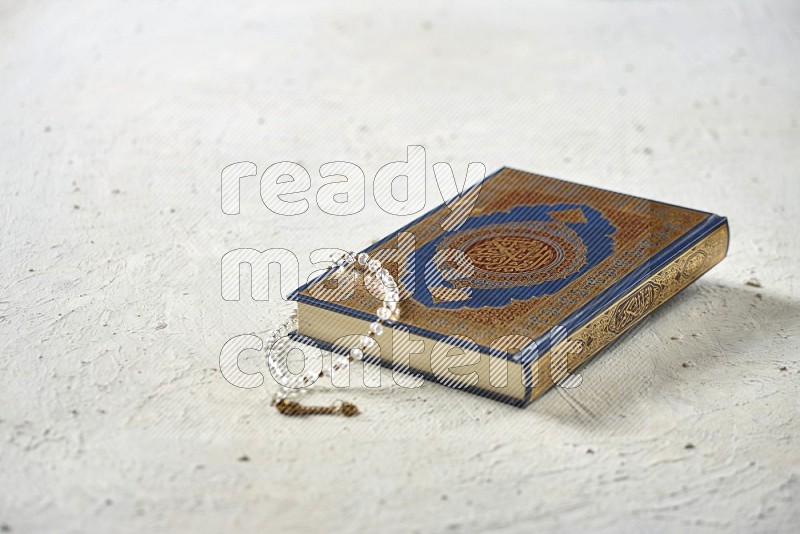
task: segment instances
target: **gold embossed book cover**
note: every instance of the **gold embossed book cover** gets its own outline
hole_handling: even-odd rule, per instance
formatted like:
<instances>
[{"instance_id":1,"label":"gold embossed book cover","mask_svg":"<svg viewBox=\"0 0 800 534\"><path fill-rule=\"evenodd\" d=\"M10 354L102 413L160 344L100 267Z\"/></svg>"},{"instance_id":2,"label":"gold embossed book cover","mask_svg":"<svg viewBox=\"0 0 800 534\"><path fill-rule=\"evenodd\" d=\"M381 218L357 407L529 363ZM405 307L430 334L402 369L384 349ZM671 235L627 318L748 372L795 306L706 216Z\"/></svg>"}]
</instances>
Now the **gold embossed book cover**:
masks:
<instances>
[{"instance_id":1,"label":"gold embossed book cover","mask_svg":"<svg viewBox=\"0 0 800 534\"><path fill-rule=\"evenodd\" d=\"M369 257L379 259L398 283L403 313L399 321L388 325L366 357L409 374L411 379L425 379L524 407L554 385L568 386L577 368L725 257L728 243L728 226L725 217L512 169L505 168L365 250ZM299 288L292 296L298 303L298 337L336 352L346 351L367 328L381 302L368 282L351 284L330 272Z\"/></svg>"}]
</instances>

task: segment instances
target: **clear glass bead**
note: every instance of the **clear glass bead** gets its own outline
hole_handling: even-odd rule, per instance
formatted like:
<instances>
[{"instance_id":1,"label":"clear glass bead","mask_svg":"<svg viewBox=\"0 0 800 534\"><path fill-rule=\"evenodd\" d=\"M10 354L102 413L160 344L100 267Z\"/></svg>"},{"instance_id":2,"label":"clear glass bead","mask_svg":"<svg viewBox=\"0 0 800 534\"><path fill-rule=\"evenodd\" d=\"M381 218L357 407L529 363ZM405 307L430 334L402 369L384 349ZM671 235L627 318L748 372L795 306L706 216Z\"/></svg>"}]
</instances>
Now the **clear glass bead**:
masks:
<instances>
[{"instance_id":1,"label":"clear glass bead","mask_svg":"<svg viewBox=\"0 0 800 534\"><path fill-rule=\"evenodd\" d=\"M364 349L368 349L372 348L375 344L376 342L369 336L365 335L361 335L360 338L360 342L362 346Z\"/></svg>"},{"instance_id":2,"label":"clear glass bead","mask_svg":"<svg viewBox=\"0 0 800 534\"><path fill-rule=\"evenodd\" d=\"M397 283L393 280L388 280L390 281L384 281L384 287L386 291L392 292L396 292L398 288L398 287Z\"/></svg>"},{"instance_id":3,"label":"clear glass bead","mask_svg":"<svg viewBox=\"0 0 800 534\"><path fill-rule=\"evenodd\" d=\"M369 255L363 252L358 254L357 259L358 263L363 266L366 266L369 261Z\"/></svg>"},{"instance_id":4,"label":"clear glass bead","mask_svg":"<svg viewBox=\"0 0 800 534\"><path fill-rule=\"evenodd\" d=\"M377 335L381 335L383 332L383 326L377 321L370 324L370 331Z\"/></svg>"},{"instance_id":5,"label":"clear glass bead","mask_svg":"<svg viewBox=\"0 0 800 534\"><path fill-rule=\"evenodd\" d=\"M354 360L359 360L363 359L364 355L363 351L361 349L357 348L352 348L350 351L350 355L352 356Z\"/></svg>"},{"instance_id":6,"label":"clear glass bead","mask_svg":"<svg viewBox=\"0 0 800 534\"><path fill-rule=\"evenodd\" d=\"M375 273L376 272L381 268L381 262L375 259L371 259L368 264L368 268L371 272Z\"/></svg>"},{"instance_id":7,"label":"clear glass bead","mask_svg":"<svg viewBox=\"0 0 800 534\"><path fill-rule=\"evenodd\" d=\"M390 311L387 307L381 306L383 307L378 308L377 312L376 312L378 317L383 320L387 320L390 318L391 314L391 309Z\"/></svg>"},{"instance_id":8,"label":"clear glass bead","mask_svg":"<svg viewBox=\"0 0 800 534\"><path fill-rule=\"evenodd\" d=\"M384 307L388 308L391 312L394 312L397 308L397 302L393 300L388 300L384 302Z\"/></svg>"},{"instance_id":9,"label":"clear glass bead","mask_svg":"<svg viewBox=\"0 0 800 534\"><path fill-rule=\"evenodd\" d=\"M386 269L384 268L380 268L376 273L377 278L382 282L386 282L387 281L392 280L392 278L391 273Z\"/></svg>"},{"instance_id":10,"label":"clear glass bead","mask_svg":"<svg viewBox=\"0 0 800 534\"><path fill-rule=\"evenodd\" d=\"M390 291L385 294L384 299L385 301L398 302L399 300L399 294L394 291Z\"/></svg>"}]
</instances>

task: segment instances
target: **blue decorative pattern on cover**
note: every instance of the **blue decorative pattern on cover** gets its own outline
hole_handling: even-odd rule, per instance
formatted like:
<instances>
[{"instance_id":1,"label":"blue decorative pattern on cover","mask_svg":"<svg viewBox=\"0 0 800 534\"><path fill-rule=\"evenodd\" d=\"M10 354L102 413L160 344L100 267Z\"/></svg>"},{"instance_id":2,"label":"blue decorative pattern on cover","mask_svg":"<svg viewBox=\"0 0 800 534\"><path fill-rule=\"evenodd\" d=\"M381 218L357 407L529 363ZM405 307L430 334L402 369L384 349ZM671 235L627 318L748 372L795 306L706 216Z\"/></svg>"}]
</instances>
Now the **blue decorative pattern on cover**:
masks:
<instances>
[{"instance_id":1,"label":"blue decorative pattern on cover","mask_svg":"<svg viewBox=\"0 0 800 534\"><path fill-rule=\"evenodd\" d=\"M535 206L517 206L508 211L496 212L467 219L458 229L440 235L405 257L406 275L401 281L405 287L414 287L413 299L429 307L456 309L464 307L505 306L513 299L524 300L556 293L612 254L616 228L597 210L580 204L544 204ZM457 251L468 259L470 267L466 273L459 273L460 261L447 251ZM447 298L437 298L446 289Z\"/></svg>"}]
</instances>

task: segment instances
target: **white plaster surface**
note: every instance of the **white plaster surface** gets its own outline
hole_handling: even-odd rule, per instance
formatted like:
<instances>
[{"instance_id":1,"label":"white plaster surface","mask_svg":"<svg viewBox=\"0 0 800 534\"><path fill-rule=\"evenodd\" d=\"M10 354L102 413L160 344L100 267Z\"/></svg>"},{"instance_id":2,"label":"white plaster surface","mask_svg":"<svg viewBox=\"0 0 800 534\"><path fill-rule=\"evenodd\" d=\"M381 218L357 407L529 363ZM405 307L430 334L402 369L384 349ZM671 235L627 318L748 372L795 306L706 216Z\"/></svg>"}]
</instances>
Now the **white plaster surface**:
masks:
<instances>
[{"instance_id":1,"label":"white plaster surface","mask_svg":"<svg viewBox=\"0 0 800 534\"><path fill-rule=\"evenodd\" d=\"M800 2L612 2L461 3L251 2L4 2L0 7L0 244L0 527L3 532L636 532L797 532L800 511L799 397L800 253ZM219 349L233 335L266 330L292 307L286 302L223 301L219 295L220 257L234 247L289 248L299 257L301 280L314 270L308 253L322 247L360 248L409 220L382 213L368 194L366 210L348 218L324 214L314 204L321 163L338 160L355 161L371 179L383 164L404 158L408 144L425 145L429 164L447 160L462 177L469 161L482 161L490 170L507 165L728 215L733 237L728 259L583 370L584 384L571 394L586 410L552 392L524 411L428 383L416 391L389 386L332 393L329 387L309 399L325 403L344 396L363 408L361 417L284 419L269 406L272 388L237 389L218 372ZM257 177L242 181L242 214L228 217L220 211L220 171L230 163L250 160L263 172L274 161L297 160L312 173L311 210L293 218L274 216L260 203ZM267 372L263 360L255 352L242 359L244 370ZM430 177L429 208L440 197Z\"/></svg>"}]
</instances>

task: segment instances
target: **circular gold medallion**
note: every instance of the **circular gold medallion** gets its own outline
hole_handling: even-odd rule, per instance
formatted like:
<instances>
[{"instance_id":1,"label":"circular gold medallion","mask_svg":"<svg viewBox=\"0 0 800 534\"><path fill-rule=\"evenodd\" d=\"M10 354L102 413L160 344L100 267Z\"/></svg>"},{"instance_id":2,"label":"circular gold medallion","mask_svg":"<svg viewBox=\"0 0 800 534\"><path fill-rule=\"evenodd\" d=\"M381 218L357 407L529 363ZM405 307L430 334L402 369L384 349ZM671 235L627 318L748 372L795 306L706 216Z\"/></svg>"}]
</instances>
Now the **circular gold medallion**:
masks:
<instances>
[{"instance_id":1,"label":"circular gold medallion","mask_svg":"<svg viewBox=\"0 0 800 534\"><path fill-rule=\"evenodd\" d=\"M495 273L517 273L537 271L548 268L558 261L559 254L555 247L541 240L525 236L502 235L487 238L473 243L464 251L476 268Z\"/></svg>"}]
</instances>

